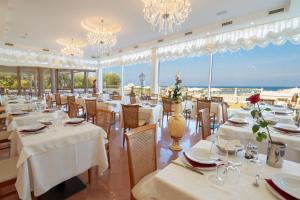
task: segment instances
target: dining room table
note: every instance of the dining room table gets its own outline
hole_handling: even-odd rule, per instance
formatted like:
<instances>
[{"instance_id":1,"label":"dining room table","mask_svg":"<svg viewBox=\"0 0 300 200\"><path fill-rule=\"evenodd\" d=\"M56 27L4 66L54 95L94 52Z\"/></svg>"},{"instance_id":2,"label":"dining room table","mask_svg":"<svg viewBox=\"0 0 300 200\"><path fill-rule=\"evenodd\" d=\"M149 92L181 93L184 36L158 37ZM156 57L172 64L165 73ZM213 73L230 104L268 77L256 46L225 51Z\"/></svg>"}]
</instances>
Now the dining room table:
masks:
<instances>
[{"instance_id":1,"label":"dining room table","mask_svg":"<svg viewBox=\"0 0 300 200\"><path fill-rule=\"evenodd\" d=\"M286 108L275 109L272 105L267 107L272 109L268 111L263 112L264 119L268 121L272 121L274 123L269 125L270 134L274 142L275 141L281 142L287 145L287 148L285 156L286 159L300 163L300 133L291 133L282 131L277 127L284 126L294 126L297 128L295 124L295 114ZM232 112L232 115L229 121L219 126L217 133L218 135L222 135L231 138L240 140L245 146L248 143L255 144L258 148L260 153L267 153L268 140L260 142L256 141L255 136L252 131L252 127L254 123L254 121L250 113L252 109L239 109ZM240 124L234 123L234 119L240 119L245 120L245 124ZM280 114L276 112L280 110Z\"/></svg>"},{"instance_id":2,"label":"dining room table","mask_svg":"<svg viewBox=\"0 0 300 200\"><path fill-rule=\"evenodd\" d=\"M267 183L275 177L279 175L285 175L289 177L298 177L298 182L296 182L299 186L300 168L300 164L295 162L284 160L282 168L274 168L269 166L265 163L266 155L262 154L257 155L260 162L253 162L244 158L243 150L240 153L235 155L229 155L228 159L237 165L235 165L239 170L234 173L230 173L230 171L225 171L226 167L226 164L219 165L218 170L218 174L216 169L212 170L198 170L185 164L182 156L173 161L163 169L158 171L155 175L145 181L142 188L139 189L145 200L156 199L171 200L175 199L186 200L208 200L212 199L237 200L243 199L274 200L281 196L281 199L285 199L278 193ZM213 144L211 141L201 140L191 148L197 152L210 152ZM219 161L220 159L226 163L226 155L220 154ZM222 177L223 181L221 182L216 181L216 177Z\"/></svg>"},{"instance_id":3,"label":"dining room table","mask_svg":"<svg viewBox=\"0 0 300 200\"><path fill-rule=\"evenodd\" d=\"M45 112L41 111L33 111L23 115L12 115L8 113L9 122L7 130L11 133L9 138L11 141L10 157L18 157L17 167L17 177L15 185L20 199L31 199L31 192L37 197L44 194L52 188L68 180L81 174L91 168L97 166L98 174L101 175L108 167L108 161L105 146L107 135L105 131L100 127L87 122L82 118L78 124L69 124L70 118L63 111L59 110L52 112ZM47 125L41 124L47 120ZM39 129L32 131L38 127Z\"/></svg>"},{"instance_id":4,"label":"dining room table","mask_svg":"<svg viewBox=\"0 0 300 200\"><path fill-rule=\"evenodd\" d=\"M146 120L144 121L148 124L156 124L158 123L160 127L161 125L161 121L163 118L163 110L162 105L158 104L154 104L146 103L147 104L140 103L139 114L139 120ZM122 109L121 107L120 116L120 128L121 130L124 126L123 121L123 114Z\"/></svg>"}]
</instances>

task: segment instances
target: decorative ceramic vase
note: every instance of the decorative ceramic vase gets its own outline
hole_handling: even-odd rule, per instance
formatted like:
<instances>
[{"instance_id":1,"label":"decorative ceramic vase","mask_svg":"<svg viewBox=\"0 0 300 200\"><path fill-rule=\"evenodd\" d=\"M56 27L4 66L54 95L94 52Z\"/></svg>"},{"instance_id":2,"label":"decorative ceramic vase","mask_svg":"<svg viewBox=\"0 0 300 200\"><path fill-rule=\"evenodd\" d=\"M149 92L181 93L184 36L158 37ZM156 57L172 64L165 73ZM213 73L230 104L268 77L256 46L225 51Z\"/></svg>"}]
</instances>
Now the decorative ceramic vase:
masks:
<instances>
[{"instance_id":1,"label":"decorative ceramic vase","mask_svg":"<svg viewBox=\"0 0 300 200\"><path fill-rule=\"evenodd\" d=\"M173 141L169 148L173 151L181 151L182 149L179 143L179 142L182 138L185 132L185 119L182 114L182 104L178 102L176 102L175 105L175 110L173 115L169 118L168 126L169 130L169 133Z\"/></svg>"},{"instance_id":2,"label":"decorative ceramic vase","mask_svg":"<svg viewBox=\"0 0 300 200\"><path fill-rule=\"evenodd\" d=\"M269 166L277 168L281 168L283 164L284 158L284 156L286 152L287 145L280 142L275 142L271 143L270 140L268 144L267 157L267 161L266 161Z\"/></svg>"}]
</instances>

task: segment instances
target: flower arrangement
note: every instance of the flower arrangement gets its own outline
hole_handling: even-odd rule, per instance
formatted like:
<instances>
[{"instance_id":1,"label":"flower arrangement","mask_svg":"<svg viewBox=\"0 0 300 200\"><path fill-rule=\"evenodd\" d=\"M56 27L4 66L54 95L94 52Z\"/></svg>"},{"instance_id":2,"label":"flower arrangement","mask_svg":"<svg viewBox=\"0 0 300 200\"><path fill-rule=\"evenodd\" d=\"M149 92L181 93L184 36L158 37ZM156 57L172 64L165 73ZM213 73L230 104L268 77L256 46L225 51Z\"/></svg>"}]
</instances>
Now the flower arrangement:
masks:
<instances>
[{"instance_id":1,"label":"flower arrangement","mask_svg":"<svg viewBox=\"0 0 300 200\"><path fill-rule=\"evenodd\" d=\"M171 100L178 103L183 101L183 87L181 85L182 81L181 81L179 72L177 72L176 75L176 81L174 86L169 86L171 87L166 88L166 96Z\"/></svg>"},{"instance_id":2,"label":"flower arrangement","mask_svg":"<svg viewBox=\"0 0 300 200\"><path fill-rule=\"evenodd\" d=\"M265 139L269 138L270 142L273 143L270 133L270 131L268 127L269 123L269 122L264 119L263 115L263 111L271 111L271 109L269 108L261 109L259 105L260 98L260 94L255 94L246 99L251 102L250 103L254 105L254 108L251 112L251 114L253 118L255 121L254 125L252 127L252 131L256 136L256 140L260 142L264 140ZM256 104L257 106L256 108L255 106Z\"/></svg>"}]
</instances>

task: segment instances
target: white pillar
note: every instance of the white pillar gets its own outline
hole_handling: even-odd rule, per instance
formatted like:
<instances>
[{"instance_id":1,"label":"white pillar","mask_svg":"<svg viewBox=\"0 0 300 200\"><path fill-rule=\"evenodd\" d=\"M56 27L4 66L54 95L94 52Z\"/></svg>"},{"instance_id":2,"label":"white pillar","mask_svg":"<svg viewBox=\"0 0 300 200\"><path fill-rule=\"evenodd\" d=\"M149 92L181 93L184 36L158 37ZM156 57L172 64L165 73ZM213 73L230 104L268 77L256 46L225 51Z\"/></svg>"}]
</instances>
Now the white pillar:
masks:
<instances>
[{"instance_id":1,"label":"white pillar","mask_svg":"<svg viewBox=\"0 0 300 200\"><path fill-rule=\"evenodd\" d=\"M208 90L208 99L211 99L211 91L212 77L213 63L213 54L211 54L210 59L209 73L209 77Z\"/></svg>"},{"instance_id":2,"label":"white pillar","mask_svg":"<svg viewBox=\"0 0 300 200\"><path fill-rule=\"evenodd\" d=\"M150 75L151 79L150 81L151 93L154 94L158 94L159 92L159 61L157 57L156 50L154 47L151 51L151 59L150 68L151 66Z\"/></svg>"},{"instance_id":3,"label":"white pillar","mask_svg":"<svg viewBox=\"0 0 300 200\"><path fill-rule=\"evenodd\" d=\"M121 71L121 95L124 96L124 67L122 64Z\"/></svg>"},{"instance_id":4,"label":"white pillar","mask_svg":"<svg viewBox=\"0 0 300 200\"><path fill-rule=\"evenodd\" d=\"M99 91L99 93L103 93L103 68L101 67L99 68L97 68L96 73L96 79L97 87Z\"/></svg>"}]
</instances>

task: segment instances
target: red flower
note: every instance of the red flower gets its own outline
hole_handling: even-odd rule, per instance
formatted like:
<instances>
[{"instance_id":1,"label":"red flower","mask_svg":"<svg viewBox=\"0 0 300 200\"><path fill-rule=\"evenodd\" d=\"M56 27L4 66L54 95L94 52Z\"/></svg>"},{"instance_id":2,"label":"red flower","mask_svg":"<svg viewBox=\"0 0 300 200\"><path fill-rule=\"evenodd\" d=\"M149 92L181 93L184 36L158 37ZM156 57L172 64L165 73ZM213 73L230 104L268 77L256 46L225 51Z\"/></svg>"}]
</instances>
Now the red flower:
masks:
<instances>
[{"instance_id":1,"label":"red flower","mask_svg":"<svg viewBox=\"0 0 300 200\"><path fill-rule=\"evenodd\" d=\"M248 101L249 101L253 104L255 104L259 102L260 100L260 94L255 94L253 95L249 97L248 96Z\"/></svg>"}]
</instances>

